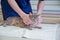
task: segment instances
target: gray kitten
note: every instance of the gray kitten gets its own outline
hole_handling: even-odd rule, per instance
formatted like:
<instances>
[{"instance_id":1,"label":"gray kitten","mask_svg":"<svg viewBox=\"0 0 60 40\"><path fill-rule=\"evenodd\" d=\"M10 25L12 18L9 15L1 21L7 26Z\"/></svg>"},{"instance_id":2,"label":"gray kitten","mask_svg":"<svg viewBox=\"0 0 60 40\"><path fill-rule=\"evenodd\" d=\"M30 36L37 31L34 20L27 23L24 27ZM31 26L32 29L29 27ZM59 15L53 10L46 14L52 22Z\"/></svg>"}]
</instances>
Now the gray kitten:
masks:
<instances>
[{"instance_id":1,"label":"gray kitten","mask_svg":"<svg viewBox=\"0 0 60 40\"><path fill-rule=\"evenodd\" d=\"M19 17L10 17L6 19L8 20L2 21L1 20L0 25L7 26L7 25L11 26L15 26L23 28L26 28L32 30L30 29L35 28L41 29L41 27L35 26L34 25L36 20L39 15L33 14L34 15L29 15L29 16L33 23L32 25L26 25L24 24L22 19ZM34 26L35 27L33 27L33 26Z\"/></svg>"}]
</instances>

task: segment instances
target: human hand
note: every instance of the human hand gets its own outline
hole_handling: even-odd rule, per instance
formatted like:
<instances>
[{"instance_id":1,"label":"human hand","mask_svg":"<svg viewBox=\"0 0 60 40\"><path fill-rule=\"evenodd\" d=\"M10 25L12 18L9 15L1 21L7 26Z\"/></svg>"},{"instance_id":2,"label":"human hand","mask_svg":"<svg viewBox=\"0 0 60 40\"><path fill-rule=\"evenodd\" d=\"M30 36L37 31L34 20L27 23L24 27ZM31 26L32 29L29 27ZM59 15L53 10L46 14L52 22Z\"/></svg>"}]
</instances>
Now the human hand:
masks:
<instances>
[{"instance_id":1,"label":"human hand","mask_svg":"<svg viewBox=\"0 0 60 40\"><path fill-rule=\"evenodd\" d=\"M29 14L22 13L24 14L21 15L21 19L22 18L24 23L27 25L31 25L32 23L31 19L29 18Z\"/></svg>"}]
</instances>

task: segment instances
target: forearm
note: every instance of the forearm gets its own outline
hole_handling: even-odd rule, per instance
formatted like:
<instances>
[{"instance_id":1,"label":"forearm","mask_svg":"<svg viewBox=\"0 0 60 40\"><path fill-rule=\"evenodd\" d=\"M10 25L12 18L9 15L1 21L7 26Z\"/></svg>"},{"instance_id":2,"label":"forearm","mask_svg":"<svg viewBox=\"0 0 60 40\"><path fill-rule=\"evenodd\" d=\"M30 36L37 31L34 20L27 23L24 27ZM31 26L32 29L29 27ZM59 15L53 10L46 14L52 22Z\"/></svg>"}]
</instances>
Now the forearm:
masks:
<instances>
[{"instance_id":1,"label":"forearm","mask_svg":"<svg viewBox=\"0 0 60 40\"><path fill-rule=\"evenodd\" d=\"M37 13L40 14L41 14L43 10L44 6L44 1L40 1L38 2Z\"/></svg>"},{"instance_id":2,"label":"forearm","mask_svg":"<svg viewBox=\"0 0 60 40\"><path fill-rule=\"evenodd\" d=\"M24 14L23 13L23 12L19 7L15 0L8 0L8 2L13 9L20 15Z\"/></svg>"}]
</instances>

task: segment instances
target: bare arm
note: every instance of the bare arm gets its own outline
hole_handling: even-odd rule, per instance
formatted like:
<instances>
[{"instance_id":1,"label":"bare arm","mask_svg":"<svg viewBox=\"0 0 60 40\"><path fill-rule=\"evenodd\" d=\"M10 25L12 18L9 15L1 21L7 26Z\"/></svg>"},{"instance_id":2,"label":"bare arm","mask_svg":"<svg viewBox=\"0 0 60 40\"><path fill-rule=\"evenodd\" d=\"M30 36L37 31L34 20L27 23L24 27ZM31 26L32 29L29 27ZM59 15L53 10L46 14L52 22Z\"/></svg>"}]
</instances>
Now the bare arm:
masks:
<instances>
[{"instance_id":1,"label":"bare arm","mask_svg":"<svg viewBox=\"0 0 60 40\"><path fill-rule=\"evenodd\" d=\"M24 13L18 5L15 0L8 0L8 2L13 9L20 15L23 20L23 22L27 25L32 24L32 21L30 19L28 14Z\"/></svg>"},{"instance_id":2,"label":"bare arm","mask_svg":"<svg viewBox=\"0 0 60 40\"><path fill-rule=\"evenodd\" d=\"M37 13L40 14L42 13L44 6L44 1L41 1L39 0L37 9Z\"/></svg>"},{"instance_id":3,"label":"bare arm","mask_svg":"<svg viewBox=\"0 0 60 40\"><path fill-rule=\"evenodd\" d=\"M8 2L10 5L20 16L24 13L19 7L15 0L8 0Z\"/></svg>"}]
</instances>

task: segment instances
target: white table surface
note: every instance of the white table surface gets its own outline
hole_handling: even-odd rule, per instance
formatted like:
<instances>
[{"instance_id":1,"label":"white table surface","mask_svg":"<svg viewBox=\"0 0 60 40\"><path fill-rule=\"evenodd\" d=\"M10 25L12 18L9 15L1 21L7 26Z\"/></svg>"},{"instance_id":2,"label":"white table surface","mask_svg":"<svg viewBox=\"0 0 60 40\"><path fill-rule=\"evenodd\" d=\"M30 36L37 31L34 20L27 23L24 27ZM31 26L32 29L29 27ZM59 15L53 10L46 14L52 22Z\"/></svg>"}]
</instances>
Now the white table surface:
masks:
<instances>
[{"instance_id":1,"label":"white table surface","mask_svg":"<svg viewBox=\"0 0 60 40\"><path fill-rule=\"evenodd\" d=\"M59 28L58 24L42 24L41 27L42 25L42 29L36 29L30 30L17 27L10 26L4 27L0 26L0 40L54 40L58 39L59 40L60 35L59 37L60 33L59 35L60 32L59 31L60 26ZM22 38L23 36L27 38L29 39L27 39ZM58 30L57 31L57 29L58 29ZM58 35L57 36L57 34L58 34Z\"/></svg>"}]
</instances>

